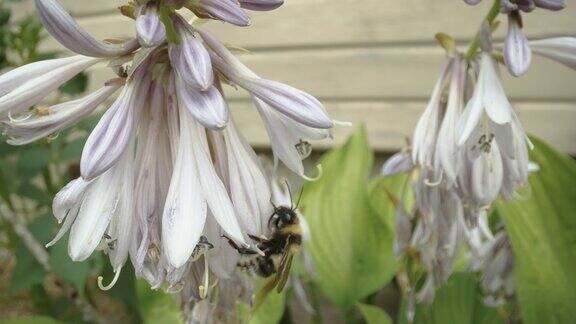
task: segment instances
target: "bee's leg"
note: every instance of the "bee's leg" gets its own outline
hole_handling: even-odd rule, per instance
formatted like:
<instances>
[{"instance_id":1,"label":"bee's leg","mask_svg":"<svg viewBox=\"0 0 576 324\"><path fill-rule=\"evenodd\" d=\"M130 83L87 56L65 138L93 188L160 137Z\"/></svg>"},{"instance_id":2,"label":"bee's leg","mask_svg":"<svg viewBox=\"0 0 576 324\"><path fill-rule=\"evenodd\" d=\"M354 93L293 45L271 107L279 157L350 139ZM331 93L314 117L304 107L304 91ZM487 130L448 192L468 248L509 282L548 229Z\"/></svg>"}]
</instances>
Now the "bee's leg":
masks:
<instances>
[{"instance_id":1,"label":"bee's leg","mask_svg":"<svg viewBox=\"0 0 576 324\"><path fill-rule=\"evenodd\" d=\"M244 255L251 255L258 254L257 252L249 248L241 247L236 244L233 240L224 235L222 237L226 238L229 244L241 254Z\"/></svg>"},{"instance_id":2,"label":"bee's leg","mask_svg":"<svg viewBox=\"0 0 576 324\"><path fill-rule=\"evenodd\" d=\"M262 242L268 241L268 238L267 238L263 236L258 236L250 234L248 234L248 237L255 241L259 243L264 243Z\"/></svg>"}]
</instances>

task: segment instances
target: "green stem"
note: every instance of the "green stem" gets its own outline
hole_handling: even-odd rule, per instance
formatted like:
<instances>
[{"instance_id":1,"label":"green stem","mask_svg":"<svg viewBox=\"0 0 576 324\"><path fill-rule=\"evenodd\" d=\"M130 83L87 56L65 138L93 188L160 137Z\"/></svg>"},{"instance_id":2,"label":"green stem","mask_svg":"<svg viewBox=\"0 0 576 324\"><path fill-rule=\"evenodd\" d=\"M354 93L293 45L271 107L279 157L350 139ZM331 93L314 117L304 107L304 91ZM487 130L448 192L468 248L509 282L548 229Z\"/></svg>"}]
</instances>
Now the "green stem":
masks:
<instances>
[{"instance_id":1,"label":"green stem","mask_svg":"<svg viewBox=\"0 0 576 324\"><path fill-rule=\"evenodd\" d=\"M57 189L54 184L51 177L49 165L47 165L42 172L42 174L46 187L46 188L51 195L55 195L57 193Z\"/></svg>"},{"instance_id":2,"label":"green stem","mask_svg":"<svg viewBox=\"0 0 576 324\"><path fill-rule=\"evenodd\" d=\"M475 57L478 50L480 46L480 38L481 30L476 35L469 47L465 57L467 60L471 60ZM484 20L490 25L494 22L500 11L500 0L495 0L490 10L486 16Z\"/></svg>"}]
</instances>

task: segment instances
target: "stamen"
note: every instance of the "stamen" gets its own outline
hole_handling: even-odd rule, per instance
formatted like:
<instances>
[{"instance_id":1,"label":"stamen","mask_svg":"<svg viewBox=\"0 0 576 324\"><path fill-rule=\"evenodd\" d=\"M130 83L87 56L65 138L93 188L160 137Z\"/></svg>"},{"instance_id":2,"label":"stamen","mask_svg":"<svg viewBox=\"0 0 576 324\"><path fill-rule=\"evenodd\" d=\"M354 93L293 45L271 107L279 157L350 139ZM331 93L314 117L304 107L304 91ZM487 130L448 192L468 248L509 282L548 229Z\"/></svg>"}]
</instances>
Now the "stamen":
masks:
<instances>
[{"instance_id":1,"label":"stamen","mask_svg":"<svg viewBox=\"0 0 576 324\"><path fill-rule=\"evenodd\" d=\"M318 173L316 177L309 177L304 174L301 176L306 180L312 182L319 180L322 177L323 173L323 169L321 164L319 164L317 165Z\"/></svg>"},{"instance_id":2,"label":"stamen","mask_svg":"<svg viewBox=\"0 0 576 324\"><path fill-rule=\"evenodd\" d=\"M47 139L48 143L52 142L53 141L59 137L60 133L60 132L57 133L48 135L46 139Z\"/></svg>"},{"instance_id":3,"label":"stamen","mask_svg":"<svg viewBox=\"0 0 576 324\"><path fill-rule=\"evenodd\" d=\"M98 286L101 290L106 291L107 291L114 287L114 286L118 280L122 269L122 266L119 267L119 268L115 270L115 275L112 281L109 285L105 286L103 284L103 276L99 276L98 279Z\"/></svg>"},{"instance_id":4,"label":"stamen","mask_svg":"<svg viewBox=\"0 0 576 324\"><path fill-rule=\"evenodd\" d=\"M353 125L353 123L351 122L343 121L333 120L333 123L336 125L348 127L352 127Z\"/></svg>"},{"instance_id":5,"label":"stamen","mask_svg":"<svg viewBox=\"0 0 576 324\"><path fill-rule=\"evenodd\" d=\"M199 294L201 299L206 299L207 296L210 289L210 278L209 276L210 270L209 270L207 254L205 254L204 257L204 268L203 281L203 285L198 286L199 290Z\"/></svg>"},{"instance_id":6,"label":"stamen","mask_svg":"<svg viewBox=\"0 0 576 324\"><path fill-rule=\"evenodd\" d=\"M13 118L10 111L9 110L8 115L9 119L11 123L16 123L25 121L32 117L32 114L28 114L28 115L24 117L19 119Z\"/></svg>"},{"instance_id":7,"label":"stamen","mask_svg":"<svg viewBox=\"0 0 576 324\"><path fill-rule=\"evenodd\" d=\"M427 186L432 186L432 187L440 185L443 179L443 170L441 170L440 173L439 179L435 181L432 181L428 179L425 179L424 182Z\"/></svg>"}]
</instances>

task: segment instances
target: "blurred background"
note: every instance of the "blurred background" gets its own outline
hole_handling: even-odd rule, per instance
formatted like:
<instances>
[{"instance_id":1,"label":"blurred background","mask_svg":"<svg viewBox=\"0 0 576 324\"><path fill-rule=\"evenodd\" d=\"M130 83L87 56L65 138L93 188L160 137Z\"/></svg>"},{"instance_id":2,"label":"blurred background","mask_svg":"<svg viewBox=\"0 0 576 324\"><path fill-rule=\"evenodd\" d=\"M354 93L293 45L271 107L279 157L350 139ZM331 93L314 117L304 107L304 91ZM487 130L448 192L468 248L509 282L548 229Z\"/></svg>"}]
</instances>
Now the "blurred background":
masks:
<instances>
[{"instance_id":1,"label":"blurred background","mask_svg":"<svg viewBox=\"0 0 576 324\"><path fill-rule=\"evenodd\" d=\"M361 317L354 309L357 302L380 306L395 320L402 311L399 288L392 281L398 266L390 253L393 234L393 208L387 201L382 186L399 189L404 179L367 181L367 174L375 174L387 156L403 148L425 106L437 77L445 53L434 41L435 32L449 33L465 48L491 3L487 0L473 8L460 0L288 0L279 10L263 13L251 12L252 26L241 28L210 21L203 26L212 30L225 42L237 48L237 55L260 76L286 83L311 93L322 101L335 119L365 125L366 139L360 131L342 148L326 158L325 177L317 186L333 189L335 183L346 192L325 198L327 206L312 206L318 210L343 202L350 209L340 215L329 214L340 227L331 229L341 235L353 216L357 228L345 238L363 238L347 252L363 251L350 258L316 259L316 263L342 261L334 267L319 280L310 282L310 297L318 314L307 313L297 301L290 301L292 312L284 312L284 297L276 297L252 323L359 322ZM29 314L36 317L6 323L62 323L48 318L69 322L136 323L179 323L178 306L167 294L151 291L126 268L117 286L109 292L101 292L96 285L96 276L102 272L105 278L113 277L104 257L97 253L85 263L73 263L68 259L66 238L47 251L43 248L58 228L50 210L52 197L61 187L78 174L78 160L87 134L97 119L97 115L72 130L36 144L14 148L0 142L0 197L5 204L0 211L0 321ZM576 72L535 56L530 71L522 78L513 80L504 72L505 87L528 132L541 138L563 153L576 155ZM29 62L69 54L45 34L35 18L33 0L0 1L0 72ZM437 318L436 323L493 323L514 322L516 308L499 310L501 316L481 305L480 292L472 275L458 273L447 289L440 291L438 299L450 316ZM84 28L99 39L134 36L133 23L115 9L126 2L115 0L60 0ZM576 34L576 7L569 7L561 12L538 11L524 16L527 35L534 38ZM245 92L226 87L233 114L242 132L261 153L268 153L268 137ZM69 99L98 88L112 75L104 65L95 67L66 84L51 101L56 102ZM335 131L335 140L315 143L315 153L309 161L311 166L323 153L344 143L357 128L338 126ZM484 322L471 315L467 318L451 317L455 309L463 309L462 314L483 314ZM364 275L371 284L356 284L356 279ZM311 226L330 226L325 217ZM360 230L377 231L378 237L371 237ZM496 34L501 40L506 30L501 26ZM315 203L305 196L303 205ZM359 183L362 189L348 190ZM376 204L380 213L373 210L371 204ZM325 294L316 295L316 286ZM472 305L463 305L461 301L471 301ZM374 264L361 264L368 259ZM367 323L385 323L377 320Z\"/></svg>"}]
</instances>

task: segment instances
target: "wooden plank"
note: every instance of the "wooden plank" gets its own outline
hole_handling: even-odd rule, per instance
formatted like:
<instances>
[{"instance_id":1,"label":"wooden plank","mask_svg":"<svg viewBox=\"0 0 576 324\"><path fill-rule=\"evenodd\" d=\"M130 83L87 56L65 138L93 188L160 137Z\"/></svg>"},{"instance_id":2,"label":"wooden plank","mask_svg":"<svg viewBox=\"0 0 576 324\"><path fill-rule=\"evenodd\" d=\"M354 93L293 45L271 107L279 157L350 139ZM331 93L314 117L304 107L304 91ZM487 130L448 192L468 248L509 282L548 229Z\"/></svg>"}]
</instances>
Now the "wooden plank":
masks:
<instances>
[{"instance_id":1,"label":"wooden plank","mask_svg":"<svg viewBox=\"0 0 576 324\"><path fill-rule=\"evenodd\" d=\"M241 59L263 77L284 82L309 92L317 97L335 99L362 98L425 98L429 96L438 75L439 67L444 56L443 52L435 47L401 47L393 48L324 49L271 52L261 52L245 55L241 55ZM550 60L536 57L530 71L522 78L511 78L504 72L506 90L512 98L525 100L530 99L559 101L576 99L576 92L573 85L576 84L576 72ZM112 75L105 68L97 68L93 74L92 88L98 87ZM228 89L228 96L233 99L246 98L245 92Z\"/></svg>"},{"instance_id":2,"label":"wooden plank","mask_svg":"<svg viewBox=\"0 0 576 324\"><path fill-rule=\"evenodd\" d=\"M364 122L366 124L371 145L376 151L395 151L405 146L405 139L413 134L413 129L425 106L425 102L414 101L402 102L370 101L350 101L336 102L326 101L326 105L333 118L358 124ZM576 119L576 102L568 103L546 103L518 102L514 105L523 124L528 132L547 141L563 152L576 155L576 129L573 124ZM250 102L240 101L231 104L231 108L236 121L242 132L252 144L258 147L268 147L269 143L265 130ZM335 130L334 141L324 141L313 144L316 149L325 149L344 142L349 134L353 131L354 127L337 126Z\"/></svg>"},{"instance_id":3,"label":"wooden plank","mask_svg":"<svg viewBox=\"0 0 576 324\"><path fill-rule=\"evenodd\" d=\"M284 6L273 12L250 12L253 23L251 27L241 28L218 22L211 22L208 26L228 42L251 49L258 48L282 48L300 46L364 45L369 44L431 42L435 33L439 31L447 32L458 39L469 39L474 35L490 1L484 1L481 5L474 7L467 6L462 0L436 0L432 1L412 0L287 0ZM539 37L563 34L572 34L576 30L575 7L557 13L539 9L525 17L526 32L533 37ZM103 16L90 16L79 19L79 23L98 38L121 37L129 37L134 35L133 22L115 13ZM67 0L67 7L78 14L93 12L96 1L87 1ZM102 7L117 7L108 0ZM505 27L499 29L498 35L503 35Z\"/></svg>"},{"instance_id":4,"label":"wooden plank","mask_svg":"<svg viewBox=\"0 0 576 324\"><path fill-rule=\"evenodd\" d=\"M127 1L121 0L58 0L71 14L77 17L81 17L100 14L109 14L116 13L119 6L127 3ZM34 1L32 0L27 0L9 4L13 10L13 14L16 19L19 19L31 13L35 10Z\"/></svg>"}]
</instances>

